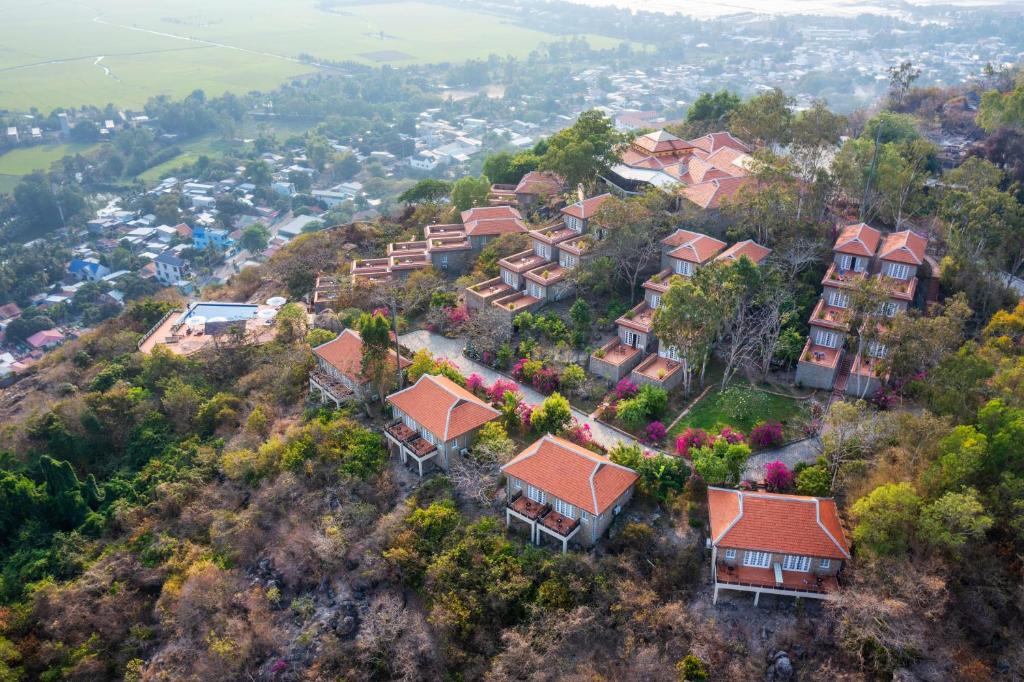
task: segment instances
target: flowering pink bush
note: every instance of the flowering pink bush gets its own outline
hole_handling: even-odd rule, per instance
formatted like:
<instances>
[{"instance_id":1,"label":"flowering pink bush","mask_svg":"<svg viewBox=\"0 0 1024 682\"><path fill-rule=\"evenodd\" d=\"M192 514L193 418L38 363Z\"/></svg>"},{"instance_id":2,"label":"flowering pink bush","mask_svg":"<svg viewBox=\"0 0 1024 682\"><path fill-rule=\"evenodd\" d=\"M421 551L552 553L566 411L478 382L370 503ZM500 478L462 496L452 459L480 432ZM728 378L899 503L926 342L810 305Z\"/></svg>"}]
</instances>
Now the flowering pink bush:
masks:
<instances>
[{"instance_id":1,"label":"flowering pink bush","mask_svg":"<svg viewBox=\"0 0 1024 682\"><path fill-rule=\"evenodd\" d=\"M784 462L778 460L765 464L765 481L769 489L775 492L782 492L788 489L791 485L793 481L793 474Z\"/></svg>"},{"instance_id":2,"label":"flowering pink bush","mask_svg":"<svg viewBox=\"0 0 1024 682\"><path fill-rule=\"evenodd\" d=\"M667 430L665 426L662 422L656 420L649 423L646 428L645 435L645 440L652 444L658 444L664 441L667 436Z\"/></svg>"},{"instance_id":3,"label":"flowering pink bush","mask_svg":"<svg viewBox=\"0 0 1024 682\"><path fill-rule=\"evenodd\" d=\"M378 307L374 309L371 315L382 315L390 320L390 312L389 308L381 306L383 307Z\"/></svg>"},{"instance_id":4,"label":"flowering pink bush","mask_svg":"<svg viewBox=\"0 0 1024 682\"><path fill-rule=\"evenodd\" d=\"M532 382L533 385L541 394L548 395L558 389L560 378L558 372L552 368L546 367L539 370L534 374Z\"/></svg>"},{"instance_id":5,"label":"flowering pink bush","mask_svg":"<svg viewBox=\"0 0 1024 682\"><path fill-rule=\"evenodd\" d=\"M503 402L505 394L510 391L514 393L519 391L519 387L515 382L505 379L498 378L488 390L488 395L491 401L496 404Z\"/></svg>"},{"instance_id":6,"label":"flowering pink bush","mask_svg":"<svg viewBox=\"0 0 1024 682\"><path fill-rule=\"evenodd\" d=\"M524 429L529 429L531 426L531 419L534 408L534 406L520 400L520 402L516 412L519 417L521 425Z\"/></svg>"},{"instance_id":7,"label":"flowering pink bush","mask_svg":"<svg viewBox=\"0 0 1024 682\"><path fill-rule=\"evenodd\" d=\"M676 451L678 455L688 457L691 449L706 447L712 444L712 438L702 429L689 427L676 439Z\"/></svg>"},{"instance_id":8,"label":"flowering pink bush","mask_svg":"<svg viewBox=\"0 0 1024 682\"><path fill-rule=\"evenodd\" d=\"M459 326L465 323L469 319L468 310L464 307L455 307L451 308L446 308L445 312L448 324L451 326Z\"/></svg>"},{"instance_id":9,"label":"flowering pink bush","mask_svg":"<svg viewBox=\"0 0 1024 682\"><path fill-rule=\"evenodd\" d=\"M719 433L719 437L724 439L728 444L736 444L744 442L746 438L743 433L728 426L724 426Z\"/></svg>"},{"instance_id":10,"label":"flowering pink bush","mask_svg":"<svg viewBox=\"0 0 1024 682\"><path fill-rule=\"evenodd\" d=\"M636 384L632 382L629 378L624 378L619 381L616 387L616 395L618 399L627 399L633 397L638 393L639 389Z\"/></svg>"},{"instance_id":11,"label":"flowering pink bush","mask_svg":"<svg viewBox=\"0 0 1024 682\"><path fill-rule=\"evenodd\" d=\"M782 426L779 422L759 422L751 431L749 437L749 442L752 447L760 449L770 448L780 445L783 439Z\"/></svg>"},{"instance_id":12,"label":"flowering pink bush","mask_svg":"<svg viewBox=\"0 0 1024 682\"><path fill-rule=\"evenodd\" d=\"M588 446L593 440L589 424L580 424L574 417L572 423L565 433L567 439L581 446Z\"/></svg>"},{"instance_id":13,"label":"flowering pink bush","mask_svg":"<svg viewBox=\"0 0 1024 682\"><path fill-rule=\"evenodd\" d=\"M481 390L485 390L484 381L483 377L475 373L471 373L467 378L466 383L466 387L470 392L476 393Z\"/></svg>"}]
</instances>

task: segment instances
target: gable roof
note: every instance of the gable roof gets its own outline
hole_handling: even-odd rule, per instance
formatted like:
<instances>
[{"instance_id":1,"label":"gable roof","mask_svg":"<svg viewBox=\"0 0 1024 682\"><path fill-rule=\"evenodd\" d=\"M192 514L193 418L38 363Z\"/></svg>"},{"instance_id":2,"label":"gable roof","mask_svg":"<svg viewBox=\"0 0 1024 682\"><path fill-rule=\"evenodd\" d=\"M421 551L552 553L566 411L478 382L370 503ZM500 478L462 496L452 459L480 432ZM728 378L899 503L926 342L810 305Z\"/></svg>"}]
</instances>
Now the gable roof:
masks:
<instances>
[{"instance_id":1,"label":"gable roof","mask_svg":"<svg viewBox=\"0 0 1024 682\"><path fill-rule=\"evenodd\" d=\"M564 180L558 175L550 171L530 171L523 176L513 191L518 194L556 194L562 192L565 185Z\"/></svg>"},{"instance_id":2,"label":"gable roof","mask_svg":"<svg viewBox=\"0 0 1024 682\"><path fill-rule=\"evenodd\" d=\"M334 339L312 349L313 353L335 368L341 373L353 381L362 384L369 382L369 378L362 375L362 359L363 343L358 332L352 329L345 329ZM412 362L399 356L402 369L409 366ZM391 349L390 353L392 369L395 351Z\"/></svg>"},{"instance_id":3,"label":"gable roof","mask_svg":"<svg viewBox=\"0 0 1024 682\"><path fill-rule=\"evenodd\" d=\"M470 392L443 376L423 375L414 385L388 396L386 400L444 442L448 442L477 428L499 416L499 412Z\"/></svg>"},{"instance_id":4,"label":"gable roof","mask_svg":"<svg viewBox=\"0 0 1024 682\"><path fill-rule=\"evenodd\" d=\"M708 501L712 542L717 546L825 558L850 559L849 545L839 519L838 509L833 499L745 491L708 487Z\"/></svg>"},{"instance_id":5,"label":"gable roof","mask_svg":"<svg viewBox=\"0 0 1024 682\"><path fill-rule=\"evenodd\" d=\"M711 259L726 246L724 242L704 234L678 228L676 232L662 240L663 245L675 248L668 253L670 257L691 262L700 265Z\"/></svg>"},{"instance_id":6,"label":"gable roof","mask_svg":"<svg viewBox=\"0 0 1024 682\"><path fill-rule=\"evenodd\" d=\"M611 193L604 193L572 204L562 209L564 214L583 220L588 219L593 216L604 202L611 198Z\"/></svg>"},{"instance_id":7,"label":"gable roof","mask_svg":"<svg viewBox=\"0 0 1024 682\"><path fill-rule=\"evenodd\" d=\"M674 152L687 150L693 147L693 145L664 130L659 130L654 132L639 136L634 139L632 144L641 149L652 154L658 154L668 152Z\"/></svg>"},{"instance_id":8,"label":"gable roof","mask_svg":"<svg viewBox=\"0 0 1024 682\"><path fill-rule=\"evenodd\" d=\"M169 251L165 251L158 256L154 261L176 267L180 267L184 265L185 261Z\"/></svg>"},{"instance_id":9,"label":"gable roof","mask_svg":"<svg viewBox=\"0 0 1024 682\"><path fill-rule=\"evenodd\" d=\"M500 217L474 220L464 223L465 231L467 236L490 236L510 233L527 232L528 230L524 223L519 218L509 217Z\"/></svg>"},{"instance_id":10,"label":"gable roof","mask_svg":"<svg viewBox=\"0 0 1024 682\"><path fill-rule=\"evenodd\" d=\"M500 469L503 473L521 480L557 498L595 515L603 513L639 479L638 473L627 467L613 463L610 459L559 437L547 435L532 444Z\"/></svg>"},{"instance_id":11,"label":"gable roof","mask_svg":"<svg viewBox=\"0 0 1024 682\"><path fill-rule=\"evenodd\" d=\"M744 256L750 259L755 265L759 264L764 260L772 253L772 249L761 245L751 240L747 240L733 244L717 256L715 260L729 260L734 261Z\"/></svg>"},{"instance_id":12,"label":"gable roof","mask_svg":"<svg viewBox=\"0 0 1024 682\"><path fill-rule=\"evenodd\" d=\"M706 209L714 209L719 208L724 200L733 196L744 186L755 181L751 176L741 176L737 177L729 176L710 179L704 182L683 187L681 193L689 200L700 207Z\"/></svg>"},{"instance_id":13,"label":"gable roof","mask_svg":"<svg viewBox=\"0 0 1024 682\"><path fill-rule=\"evenodd\" d=\"M464 224L474 221L497 219L522 219L520 212L513 207L506 205L492 206L476 207L460 212L461 219Z\"/></svg>"},{"instance_id":14,"label":"gable roof","mask_svg":"<svg viewBox=\"0 0 1024 682\"><path fill-rule=\"evenodd\" d=\"M64 340L64 335L56 329L49 329L37 332L26 339L27 343L34 348L39 348Z\"/></svg>"},{"instance_id":15,"label":"gable roof","mask_svg":"<svg viewBox=\"0 0 1024 682\"><path fill-rule=\"evenodd\" d=\"M749 153L753 151L752 147L735 137L729 132L722 131L710 133L704 136L689 141L691 145L709 153L713 153L724 147L730 148L745 153Z\"/></svg>"},{"instance_id":16,"label":"gable roof","mask_svg":"<svg viewBox=\"0 0 1024 682\"><path fill-rule=\"evenodd\" d=\"M927 240L922 236L910 230L892 233L885 237L879 250L879 257L884 260L916 265L923 265L927 244Z\"/></svg>"},{"instance_id":17,"label":"gable roof","mask_svg":"<svg viewBox=\"0 0 1024 682\"><path fill-rule=\"evenodd\" d=\"M878 230L864 223L850 224L843 228L833 248L834 252L872 258L875 254L882 234Z\"/></svg>"}]
</instances>

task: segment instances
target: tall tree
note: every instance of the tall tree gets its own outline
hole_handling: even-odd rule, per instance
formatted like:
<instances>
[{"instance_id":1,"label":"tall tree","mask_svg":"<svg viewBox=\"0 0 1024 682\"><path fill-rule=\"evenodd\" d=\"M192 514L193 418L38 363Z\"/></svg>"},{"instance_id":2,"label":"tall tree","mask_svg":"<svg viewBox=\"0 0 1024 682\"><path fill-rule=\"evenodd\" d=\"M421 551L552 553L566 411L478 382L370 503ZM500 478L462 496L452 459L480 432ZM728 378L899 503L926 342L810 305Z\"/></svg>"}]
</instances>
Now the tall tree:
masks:
<instances>
[{"instance_id":1,"label":"tall tree","mask_svg":"<svg viewBox=\"0 0 1024 682\"><path fill-rule=\"evenodd\" d=\"M788 145L792 138L792 113L791 108L794 104L793 98L786 96L780 88L775 89L753 97L739 105L729 116L729 128L735 135L749 142L762 144L774 149L781 145Z\"/></svg>"},{"instance_id":2,"label":"tall tree","mask_svg":"<svg viewBox=\"0 0 1024 682\"><path fill-rule=\"evenodd\" d=\"M381 313L370 314L364 312L359 321L359 329L363 344L362 357L362 374L370 380L377 394L382 397L386 394L387 389L391 384L388 380L389 368L394 366L390 360L391 356L390 339L390 321Z\"/></svg>"},{"instance_id":3,"label":"tall tree","mask_svg":"<svg viewBox=\"0 0 1024 682\"><path fill-rule=\"evenodd\" d=\"M562 177L571 188L578 184L591 185L599 174L606 172L616 161L615 149L622 140L622 136L616 132L612 123L604 114L597 110L589 110L581 113L574 125L555 134L549 139L547 149L540 160L539 168L554 171Z\"/></svg>"},{"instance_id":4,"label":"tall tree","mask_svg":"<svg viewBox=\"0 0 1024 682\"><path fill-rule=\"evenodd\" d=\"M490 194L491 183L486 176L475 178L467 176L456 181L451 189L451 201L460 212L475 207L487 205L487 201Z\"/></svg>"}]
</instances>

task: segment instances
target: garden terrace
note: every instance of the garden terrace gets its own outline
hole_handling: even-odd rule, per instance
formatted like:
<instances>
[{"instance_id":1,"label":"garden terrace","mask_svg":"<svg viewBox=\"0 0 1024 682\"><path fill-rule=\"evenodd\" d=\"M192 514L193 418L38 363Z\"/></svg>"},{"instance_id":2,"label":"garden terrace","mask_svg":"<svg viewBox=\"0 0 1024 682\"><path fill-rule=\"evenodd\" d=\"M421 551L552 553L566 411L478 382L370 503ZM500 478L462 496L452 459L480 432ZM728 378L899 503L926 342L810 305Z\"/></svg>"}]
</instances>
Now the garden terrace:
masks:
<instances>
[{"instance_id":1,"label":"garden terrace","mask_svg":"<svg viewBox=\"0 0 1024 682\"><path fill-rule=\"evenodd\" d=\"M515 314L536 305L541 300L522 292L517 292L506 297L494 300L494 305Z\"/></svg>"},{"instance_id":2,"label":"garden terrace","mask_svg":"<svg viewBox=\"0 0 1024 682\"><path fill-rule=\"evenodd\" d=\"M917 281L917 277L912 277L906 280L903 280L880 274L878 276L886 288L892 298L907 301L912 301L916 291Z\"/></svg>"},{"instance_id":3,"label":"garden terrace","mask_svg":"<svg viewBox=\"0 0 1024 682\"><path fill-rule=\"evenodd\" d=\"M640 349L624 344L617 337L600 348L605 353L599 357L595 354L594 357L604 362L614 365L620 365L628 363L629 361L642 353Z\"/></svg>"},{"instance_id":4,"label":"garden terrace","mask_svg":"<svg viewBox=\"0 0 1024 682\"><path fill-rule=\"evenodd\" d=\"M828 305L824 299L819 300L813 311L810 322L812 324L845 332L849 330L849 320L850 314L848 309L835 307Z\"/></svg>"},{"instance_id":5,"label":"garden terrace","mask_svg":"<svg viewBox=\"0 0 1024 682\"><path fill-rule=\"evenodd\" d=\"M801 355L801 361L808 362L820 366L830 368L835 368L838 364L842 351L841 349L815 345L813 339L809 338Z\"/></svg>"},{"instance_id":6,"label":"garden terrace","mask_svg":"<svg viewBox=\"0 0 1024 682\"><path fill-rule=\"evenodd\" d=\"M843 288L855 288L858 282L862 281L865 276L865 272L844 271L840 270L836 264L832 263L826 273L822 281L822 285Z\"/></svg>"},{"instance_id":7,"label":"garden terrace","mask_svg":"<svg viewBox=\"0 0 1024 682\"><path fill-rule=\"evenodd\" d=\"M837 592L839 588L836 576L818 576L808 572L780 571L777 575L773 568L759 568L739 565L733 568L719 563L716 573L716 581L721 584L737 587L764 588L806 593L817 598ZM781 582L777 581L776 577L781 577Z\"/></svg>"},{"instance_id":8,"label":"garden terrace","mask_svg":"<svg viewBox=\"0 0 1024 682\"><path fill-rule=\"evenodd\" d=\"M536 240L551 245L555 245L573 238L579 236L577 232L567 227L562 222L558 224L532 232L531 237Z\"/></svg>"},{"instance_id":9,"label":"garden terrace","mask_svg":"<svg viewBox=\"0 0 1024 682\"><path fill-rule=\"evenodd\" d=\"M457 224L437 224L433 225L428 225L424 227L424 237L426 241L434 238L455 237L460 237L465 238L466 234L464 226Z\"/></svg>"},{"instance_id":10,"label":"garden terrace","mask_svg":"<svg viewBox=\"0 0 1024 682\"><path fill-rule=\"evenodd\" d=\"M488 201L491 206L500 205L511 205L517 203L517 198L515 193L516 185L506 184L492 184Z\"/></svg>"},{"instance_id":11,"label":"garden terrace","mask_svg":"<svg viewBox=\"0 0 1024 682\"><path fill-rule=\"evenodd\" d=\"M393 242L388 244L387 249L388 255L415 253L421 253L425 251L428 245L426 241L409 241L405 242Z\"/></svg>"},{"instance_id":12,"label":"garden terrace","mask_svg":"<svg viewBox=\"0 0 1024 682\"><path fill-rule=\"evenodd\" d=\"M856 356L852 362L850 372L853 374L870 378L880 378L877 371L880 360L872 357L866 357Z\"/></svg>"},{"instance_id":13,"label":"garden terrace","mask_svg":"<svg viewBox=\"0 0 1024 682\"><path fill-rule=\"evenodd\" d=\"M429 241L429 249L431 252L442 251L449 251L470 249L471 245L468 238L463 235L456 235L444 237L432 237Z\"/></svg>"},{"instance_id":14,"label":"garden terrace","mask_svg":"<svg viewBox=\"0 0 1024 682\"><path fill-rule=\"evenodd\" d=\"M581 257L591 250L593 243L593 238L588 235L581 235L558 244L559 249L574 256Z\"/></svg>"},{"instance_id":15,"label":"garden terrace","mask_svg":"<svg viewBox=\"0 0 1024 682\"><path fill-rule=\"evenodd\" d=\"M661 356L653 352L649 357L638 365L633 371L633 377L641 377L651 383L658 385L674 385L676 374L682 371L682 363Z\"/></svg>"},{"instance_id":16,"label":"garden terrace","mask_svg":"<svg viewBox=\"0 0 1024 682\"><path fill-rule=\"evenodd\" d=\"M531 500L519 491L506 505L518 514L532 521L536 521L550 511L550 506Z\"/></svg>"},{"instance_id":17,"label":"garden terrace","mask_svg":"<svg viewBox=\"0 0 1024 682\"><path fill-rule=\"evenodd\" d=\"M654 291L660 293L664 293L668 291L671 276L673 274L671 269L667 268L650 277L643 285L645 289Z\"/></svg>"},{"instance_id":18,"label":"garden terrace","mask_svg":"<svg viewBox=\"0 0 1024 682\"><path fill-rule=\"evenodd\" d=\"M639 363L643 356L643 352L639 349L622 343L620 338L616 337L590 355L589 369L592 373L602 377L611 382L616 382L627 376L630 371Z\"/></svg>"},{"instance_id":19,"label":"garden terrace","mask_svg":"<svg viewBox=\"0 0 1024 682\"><path fill-rule=\"evenodd\" d=\"M382 281L388 279L390 274L390 258L372 258L353 261L351 268L351 275L354 282L359 280L368 281Z\"/></svg>"},{"instance_id":20,"label":"garden terrace","mask_svg":"<svg viewBox=\"0 0 1024 682\"><path fill-rule=\"evenodd\" d=\"M620 317L616 320L616 324L645 333L650 333L652 328L653 322L654 311L645 301L640 303Z\"/></svg>"},{"instance_id":21,"label":"garden terrace","mask_svg":"<svg viewBox=\"0 0 1024 682\"><path fill-rule=\"evenodd\" d=\"M566 277L570 270L556 263L547 263L542 266L529 271L525 273L524 277L542 285L549 285L560 281Z\"/></svg>"},{"instance_id":22,"label":"garden terrace","mask_svg":"<svg viewBox=\"0 0 1024 682\"><path fill-rule=\"evenodd\" d=\"M480 309L496 300L513 292L514 288L504 282L499 276L468 287L465 294L468 308Z\"/></svg>"},{"instance_id":23,"label":"garden terrace","mask_svg":"<svg viewBox=\"0 0 1024 682\"><path fill-rule=\"evenodd\" d=\"M527 250L507 257L499 260L498 264L502 268L518 274L523 273L549 262L548 260L541 256L536 254L531 250Z\"/></svg>"},{"instance_id":24,"label":"garden terrace","mask_svg":"<svg viewBox=\"0 0 1024 682\"><path fill-rule=\"evenodd\" d=\"M412 252L402 255L397 254L390 255L390 268L392 272L399 270L410 270L430 267L431 263L425 252Z\"/></svg>"}]
</instances>

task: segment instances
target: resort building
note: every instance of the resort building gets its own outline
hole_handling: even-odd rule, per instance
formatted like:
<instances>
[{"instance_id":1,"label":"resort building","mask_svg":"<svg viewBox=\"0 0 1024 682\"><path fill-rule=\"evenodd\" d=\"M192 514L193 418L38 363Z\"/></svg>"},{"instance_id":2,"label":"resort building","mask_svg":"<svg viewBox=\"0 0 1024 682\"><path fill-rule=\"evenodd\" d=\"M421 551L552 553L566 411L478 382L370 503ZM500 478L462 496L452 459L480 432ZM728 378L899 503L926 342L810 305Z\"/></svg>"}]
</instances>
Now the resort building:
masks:
<instances>
[{"instance_id":1,"label":"resort building","mask_svg":"<svg viewBox=\"0 0 1024 682\"><path fill-rule=\"evenodd\" d=\"M447 472L452 458L467 451L471 447L480 428L486 423L499 417L500 413L488 404L444 376L423 375L415 384L388 396L387 403L392 409L394 420L384 429L390 450L399 456L403 464L416 463L420 477L424 472L424 465L432 465Z\"/></svg>"},{"instance_id":2,"label":"resort building","mask_svg":"<svg viewBox=\"0 0 1024 682\"><path fill-rule=\"evenodd\" d=\"M528 214L534 210L546 215L551 210L557 208L562 201L562 195L566 190L566 183L560 176L550 171L532 171L525 174L517 185L499 184L492 185L489 201L492 205L505 205L516 206L521 211Z\"/></svg>"},{"instance_id":3,"label":"resort building","mask_svg":"<svg viewBox=\"0 0 1024 682\"><path fill-rule=\"evenodd\" d=\"M540 545L543 537L547 536L560 543L563 554L571 541L585 547L593 545L604 535L613 521L630 501L639 475L631 469L613 462L606 457L559 437L546 435L526 448L501 469L507 480L506 526L510 526L513 520L522 521L529 529L531 542Z\"/></svg>"},{"instance_id":4,"label":"resort building","mask_svg":"<svg viewBox=\"0 0 1024 682\"><path fill-rule=\"evenodd\" d=\"M754 593L754 605L758 604L761 594L769 594L818 599L832 599L839 587L837 576L845 561L851 560L850 549L833 499L745 491L710 487L707 492L711 532L712 566L715 604L721 589Z\"/></svg>"},{"instance_id":5,"label":"resort building","mask_svg":"<svg viewBox=\"0 0 1024 682\"><path fill-rule=\"evenodd\" d=\"M311 394L319 393L323 403L332 402L338 407L349 400L372 401L379 399L373 389L370 379L364 375L362 370L363 344L361 337L357 331L352 329L345 329L334 339L312 349L318 365L310 373L309 380ZM397 357L403 370L412 363L391 350L391 354L388 372L393 376L395 371L395 358Z\"/></svg>"},{"instance_id":6,"label":"resort building","mask_svg":"<svg viewBox=\"0 0 1024 682\"><path fill-rule=\"evenodd\" d=\"M242 342L261 343L273 340L275 333L274 321L278 310L286 301L282 299L271 299L273 305L215 302L198 302L190 304L185 310L176 310L168 313L143 336L138 345L139 350L144 353L150 353L156 345L162 345L175 354L189 355L220 343L235 343Z\"/></svg>"}]
</instances>

